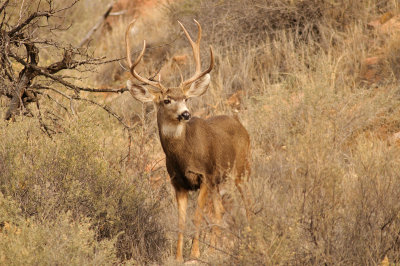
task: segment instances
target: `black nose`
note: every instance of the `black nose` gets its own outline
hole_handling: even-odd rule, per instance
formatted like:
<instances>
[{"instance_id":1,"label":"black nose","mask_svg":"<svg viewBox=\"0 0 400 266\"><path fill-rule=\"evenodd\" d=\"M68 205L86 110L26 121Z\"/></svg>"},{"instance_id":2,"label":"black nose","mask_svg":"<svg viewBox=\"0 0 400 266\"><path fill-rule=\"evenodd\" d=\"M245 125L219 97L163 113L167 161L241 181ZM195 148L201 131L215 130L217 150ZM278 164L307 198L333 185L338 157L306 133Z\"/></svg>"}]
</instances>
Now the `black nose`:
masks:
<instances>
[{"instance_id":1,"label":"black nose","mask_svg":"<svg viewBox=\"0 0 400 266\"><path fill-rule=\"evenodd\" d=\"M184 111L180 116L181 118L185 120L189 120L191 116L191 115L188 111Z\"/></svg>"}]
</instances>

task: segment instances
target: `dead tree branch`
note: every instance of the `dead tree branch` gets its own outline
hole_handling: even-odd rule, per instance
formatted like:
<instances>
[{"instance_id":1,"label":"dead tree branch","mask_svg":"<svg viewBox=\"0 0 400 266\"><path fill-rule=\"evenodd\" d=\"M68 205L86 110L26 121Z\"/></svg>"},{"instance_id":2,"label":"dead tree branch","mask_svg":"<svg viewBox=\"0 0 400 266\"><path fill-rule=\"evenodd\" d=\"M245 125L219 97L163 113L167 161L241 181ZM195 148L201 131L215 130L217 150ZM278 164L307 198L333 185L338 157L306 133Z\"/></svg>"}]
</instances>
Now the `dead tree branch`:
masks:
<instances>
[{"instance_id":1,"label":"dead tree branch","mask_svg":"<svg viewBox=\"0 0 400 266\"><path fill-rule=\"evenodd\" d=\"M31 14L27 19L20 24L16 26L11 30L7 33L10 37L19 32L25 27L30 24L33 20L37 18L43 17L50 18L48 17L52 16L52 12L36 12L32 14Z\"/></svg>"},{"instance_id":2,"label":"dead tree branch","mask_svg":"<svg viewBox=\"0 0 400 266\"><path fill-rule=\"evenodd\" d=\"M2 13L9 3L9 0L7 0L1 5L0 10L0 15Z\"/></svg>"},{"instance_id":3,"label":"dead tree branch","mask_svg":"<svg viewBox=\"0 0 400 266\"><path fill-rule=\"evenodd\" d=\"M131 129L122 119L107 106L85 98L80 95L82 91L94 93L124 93L128 88L106 88L98 89L85 86L79 86L74 80L80 78L76 76L61 74L64 70L75 71L79 74L90 69L94 66L121 60L123 58L107 60L103 58L95 58L88 53L88 48L81 48L89 43L90 39L110 14L114 3L109 4L104 12L97 22L88 32L81 41L78 46L74 47L70 44L60 42L54 34L55 29L59 31L67 30L69 26L62 25L61 18L80 0L75 0L69 5L56 9L53 0L48 0L44 3L39 2L35 11L30 12L28 8L20 11L18 19L12 19L13 12L9 11L14 7L10 4L10 0L0 4L0 14L3 14L3 19L0 25L0 96L4 96L10 99L4 119L11 120L23 110L26 110L28 103L35 102L38 110L38 117L40 125L47 133L54 132L45 125L45 112L40 111L43 105L39 103L41 96L48 96L67 112L67 108L48 93L56 93L69 102L71 114L75 116L74 101L83 101L100 107L118 120L127 130ZM62 54L62 58L45 65L38 64L42 49L51 49L57 54ZM39 23L44 17L48 21L44 26ZM19 21L13 25L10 21Z\"/></svg>"}]
</instances>

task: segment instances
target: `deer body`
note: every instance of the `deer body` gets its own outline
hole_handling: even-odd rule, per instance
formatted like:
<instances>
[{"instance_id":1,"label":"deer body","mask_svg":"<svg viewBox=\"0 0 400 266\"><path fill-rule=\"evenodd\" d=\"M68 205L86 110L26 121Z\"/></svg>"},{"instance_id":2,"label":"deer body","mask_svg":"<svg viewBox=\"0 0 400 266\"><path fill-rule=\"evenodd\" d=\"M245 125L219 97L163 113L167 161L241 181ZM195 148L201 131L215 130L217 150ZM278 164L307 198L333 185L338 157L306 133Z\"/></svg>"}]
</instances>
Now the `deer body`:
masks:
<instances>
[{"instance_id":1,"label":"deer body","mask_svg":"<svg viewBox=\"0 0 400 266\"><path fill-rule=\"evenodd\" d=\"M193 116L188 123L184 124L180 137L168 137L163 134L161 125L159 125L160 138L162 146L167 158L167 169L172 183L177 189L195 190L199 188L201 183L204 182L211 186L215 186L222 182L226 177L235 167L236 162L243 162L243 156L247 156L249 147L249 137L247 132L240 122L236 118L228 116L218 116L205 120ZM245 145L240 145L243 141ZM241 164L239 167L244 168Z\"/></svg>"},{"instance_id":2,"label":"deer body","mask_svg":"<svg viewBox=\"0 0 400 266\"><path fill-rule=\"evenodd\" d=\"M157 122L161 144L166 156L166 167L175 191L178 208L178 239L176 257L177 261L183 261L183 239L186 220L186 215L188 192L194 190L199 190L194 220L196 230L193 239L191 256L196 258L200 256L199 245L199 236L204 206L207 199L211 198L213 203L215 224L219 225L224 210L219 192L219 185L229 177L233 177L236 185L245 203L247 215L249 218L248 201L241 185L245 178L250 172L249 156L250 152L250 139L247 131L240 122L238 118L224 115L203 119L191 116L186 104L187 99L200 96L206 92L210 82L209 72L213 69L214 60L212 51L210 47L211 60L209 68L201 72L199 45L201 36L201 28L199 23L195 21L199 29L197 41L193 42L185 28L181 25L193 49L193 54L196 64L196 73L189 79L181 82L179 87L166 88L158 81L150 80L140 76L135 70L136 65L140 62L145 50L145 43L139 56L133 64L129 52L129 42L128 33L133 24L132 22L126 32L126 42L128 63L133 77L145 84L134 84L129 80L127 85L133 97L142 102L153 102L157 110ZM214 225L213 229L215 237L219 232L218 227ZM150 86L149 88L142 85Z\"/></svg>"}]
</instances>

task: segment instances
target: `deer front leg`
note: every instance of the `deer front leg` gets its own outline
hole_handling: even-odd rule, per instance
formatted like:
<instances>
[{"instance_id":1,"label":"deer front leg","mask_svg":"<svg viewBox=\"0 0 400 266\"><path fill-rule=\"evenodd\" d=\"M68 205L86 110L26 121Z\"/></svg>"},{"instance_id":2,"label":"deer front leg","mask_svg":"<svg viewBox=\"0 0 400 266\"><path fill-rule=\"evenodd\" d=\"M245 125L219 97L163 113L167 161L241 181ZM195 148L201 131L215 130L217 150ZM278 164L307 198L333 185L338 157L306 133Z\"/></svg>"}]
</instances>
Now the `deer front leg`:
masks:
<instances>
[{"instance_id":1,"label":"deer front leg","mask_svg":"<svg viewBox=\"0 0 400 266\"><path fill-rule=\"evenodd\" d=\"M176 197L178 210L178 237L176 255L176 260L180 262L183 262L183 243L184 233L186 218L187 203L188 197L188 192L187 190L179 189L175 188Z\"/></svg>"},{"instance_id":2,"label":"deer front leg","mask_svg":"<svg viewBox=\"0 0 400 266\"><path fill-rule=\"evenodd\" d=\"M192 244L191 255L192 258L197 258L200 256L199 243L200 228L202 220L203 212L204 207L208 191L208 189L207 184L203 182L200 186L199 197L198 195L197 206L194 218L195 229L195 233Z\"/></svg>"},{"instance_id":3,"label":"deer front leg","mask_svg":"<svg viewBox=\"0 0 400 266\"><path fill-rule=\"evenodd\" d=\"M214 223L212 230L212 234L210 243L211 245L212 251L217 245L217 241L220 237L220 229L222 217L224 212L224 208L223 206L221 197L218 190L217 189L212 193L212 197L214 212Z\"/></svg>"}]
</instances>

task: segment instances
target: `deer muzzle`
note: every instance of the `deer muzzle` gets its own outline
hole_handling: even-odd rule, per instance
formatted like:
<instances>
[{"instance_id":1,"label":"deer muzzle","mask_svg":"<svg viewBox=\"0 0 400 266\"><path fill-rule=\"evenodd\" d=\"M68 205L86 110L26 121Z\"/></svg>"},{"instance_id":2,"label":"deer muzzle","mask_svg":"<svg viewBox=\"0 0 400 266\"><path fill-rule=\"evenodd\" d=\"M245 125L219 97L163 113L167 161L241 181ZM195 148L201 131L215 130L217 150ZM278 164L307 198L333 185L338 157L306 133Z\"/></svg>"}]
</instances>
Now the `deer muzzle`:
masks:
<instances>
[{"instance_id":1,"label":"deer muzzle","mask_svg":"<svg viewBox=\"0 0 400 266\"><path fill-rule=\"evenodd\" d=\"M186 121L190 119L191 117L191 113L190 115L189 111L185 110L187 111L185 111L178 116L179 121L185 120Z\"/></svg>"}]
</instances>

